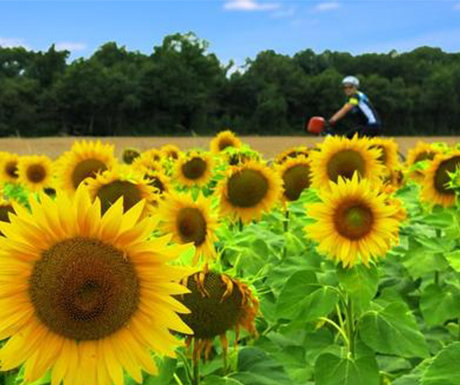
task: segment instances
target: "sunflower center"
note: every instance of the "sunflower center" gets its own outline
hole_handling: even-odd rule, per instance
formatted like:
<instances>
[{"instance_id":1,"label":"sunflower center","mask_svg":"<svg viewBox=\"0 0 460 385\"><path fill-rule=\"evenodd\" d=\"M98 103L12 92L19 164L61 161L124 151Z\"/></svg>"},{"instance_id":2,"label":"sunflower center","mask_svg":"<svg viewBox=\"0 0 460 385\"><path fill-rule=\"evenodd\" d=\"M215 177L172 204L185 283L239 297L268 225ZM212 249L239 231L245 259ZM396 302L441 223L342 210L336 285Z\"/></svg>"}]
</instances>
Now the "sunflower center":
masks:
<instances>
[{"instance_id":1,"label":"sunflower center","mask_svg":"<svg viewBox=\"0 0 460 385\"><path fill-rule=\"evenodd\" d=\"M45 168L42 165L36 164L29 166L26 173L27 177L28 180L33 183L39 183L43 181L46 177L47 173Z\"/></svg>"},{"instance_id":2,"label":"sunflower center","mask_svg":"<svg viewBox=\"0 0 460 385\"><path fill-rule=\"evenodd\" d=\"M72 180L74 188L77 189L81 182L82 182L89 177L94 178L97 173L107 170L106 164L101 161L97 159L87 159L78 163L74 169L72 173Z\"/></svg>"},{"instance_id":3,"label":"sunflower center","mask_svg":"<svg viewBox=\"0 0 460 385\"><path fill-rule=\"evenodd\" d=\"M284 182L284 186L285 190L284 194L287 199L291 201L298 200L303 190L310 186L310 167L305 164L300 164L289 168L283 174L282 178Z\"/></svg>"},{"instance_id":4,"label":"sunflower center","mask_svg":"<svg viewBox=\"0 0 460 385\"><path fill-rule=\"evenodd\" d=\"M0 206L0 221L5 222L10 222L8 214L11 213L15 214L15 211L11 204L5 204Z\"/></svg>"},{"instance_id":5,"label":"sunflower center","mask_svg":"<svg viewBox=\"0 0 460 385\"><path fill-rule=\"evenodd\" d=\"M267 193L270 185L265 177L258 170L245 169L236 173L229 178L227 185L228 199L232 205L243 208L248 208L253 207L260 203L263 200Z\"/></svg>"},{"instance_id":6,"label":"sunflower center","mask_svg":"<svg viewBox=\"0 0 460 385\"><path fill-rule=\"evenodd\" d=\"M219 150L221 151L229 147L234 147L234 142L230 139L221 139L219 142Z\"/></svg>"},{"instance_id":7,"label":"sunflower center","mask_svg":"<svg viewBox=\"0 0 460 385\"><path fill-rule=\"evenodd\" d=\"M154 176L148 177L150 180L148 184L153 187L158 189L158 190L160 194L164 193L165 189L165 187L161 180L158 178Z\"/></svg>"},{"instance_id":8,"label":"sunflower center","mask_svg":"<svg viewBox=\"0 0 460 385\"><path fill-rule=\"evenodd\" d=\"M181 238L184 243L193 242L197 246L201 245L205 241L206 237L207 227L206 221L202 213L198 208L187 207L180 210L177 216L177 226Z\"/></svg>"},{"instance_id":9,"label":"sunflower center","mask_svg":"<svg viewBox=\"0 0 460 385\"><path fill-rule=\"evenodd\" d=\"M17 161L9 161L5 166L5 170L7 175L12 178L18 178L17 169Z\"/></svg>"},{"instance_id":10,"label":"sunflower center","mask_svg":"<svg viewBox=\"0 0 460 385\"><path fill-rule=\"evenodd\" d=\"M455 156L441 162L437 169L435 173L434 180L434 186L437 191L442 194L454 195L455 191L447 187L447 184L452 180L447 173L454 173L457 167L460 167L460 156Z\"/></svg>"},{"instance_id":11,"label":"sunflower center","mask_svg":"<svg viewBox=\"0 0 460 385\"><path fill-rule=\"evenodd\" d=\"M365 161L360 153L356 152L358 151L348 149L340 151L333 156L329 161L327 167L327 171L330 181L337 182L339 177L343 177L345 179L351 179L355 171L358 171L359 175L363 176L365 172Z\"/></svg>"},{"instance_id":12,"label":"sunflower center","mask_svg":"<svg viewBox=\"0 0 460 385\"><path fill-rule=\"evenodd\" d=\"M353 240L358 240L365 236L371 231L374 220L374 216L372 211L368 206L361 202L351 202L338 208L334 216L334 224L339 234L348 239Z\"/></svg>"},{"instance_id":13,"label":"sunflower center","mask_svg":"<svg viewBox=\"0 0 460 385\"><path fill-rule=\"evenodd\" d=\"M185 177L192 180L198 179L203 176L207 168L207 162L201 158L199 157L195 157L188 161L182 165L182 171Z\"/></svg>"},{"instance_id":14,"label":"sunflower center","mask_svg":"<svg viewBox=\"0 0 460 385\"><path fill-rule=\"evenodd\" d=\"M101 204L101 212L104 213L121 197L123 196L123 202L124 212L128 211L132 207L139 202L142 198L141 193L136 185L127 181L123 181L117 180L108 184L101 186L98 191L96 196L100 198Z\"/></svg>"},{"instance_id":15,"label":"sunflower center","mask_svg":"<svg viewBox=\"0 0 460 385\"><path fill-rule=\"evenodd\" d=\"M227 298L223 299L227 286L224 282L219 274L212 272L208 272L205 276L203 282L197 282L197 274L189 277L187 284L190 293L182 296L178 298L185 306L191 310L191 314L186 314L180 315L184 321L194 332L194 338L203 339L209 339L223 334L232 328L236 325L243 311L243 299L242 294L237 285L234 285L231 293Z\"/></svg>"},{"instance_id":16,"label":"sunflower center","mask_svg":"<svg viewBox=\"0 0 460 385\"><path fill-rule=\"evenodd\" d=\"M429 160L433 160L436 153L428 151L424 151L420 153L419 153L415 159L414 162L414 164L421 161Z\"/></svg>"},{"instance_id":17,"label":"sunflower center","mask_svg":"<svg viewBox=\"0 0 460 385\"><path fill-rule=\"evenodd\" d=\"M94 239L84 238L72 238L56 244L42 254L42 258L35 263L30 280L29 294L38 317L49 329L60 335L73 340L97 340L110 335L126 325L138 307L140 292L138 279L133 266L123 252L109 245Z\"/></svg>"}]
</instances>

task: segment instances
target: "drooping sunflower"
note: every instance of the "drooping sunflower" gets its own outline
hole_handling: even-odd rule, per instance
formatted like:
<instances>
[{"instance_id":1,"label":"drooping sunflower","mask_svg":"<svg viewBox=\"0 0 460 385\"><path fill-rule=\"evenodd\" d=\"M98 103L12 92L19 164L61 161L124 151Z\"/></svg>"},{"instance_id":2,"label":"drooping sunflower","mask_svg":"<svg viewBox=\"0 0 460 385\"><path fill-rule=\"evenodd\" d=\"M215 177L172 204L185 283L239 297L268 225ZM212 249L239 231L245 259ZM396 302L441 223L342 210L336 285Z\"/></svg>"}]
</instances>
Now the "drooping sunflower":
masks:
<instances>
[{"instance_id":1,"label":"drooping sunflower","mask_svg":"<svg viewBox=\"0 0 460 385\"><path fill-rule=\"evenodd\" d=\"M259 301L247 285L227 275L211 271L203 271L194 274L183 280L183 285L189 289L191 293L178 296L178 299L192 312L188 314L181 314L181 318L194 332L193 337L187 337L187 346L191 344L192 338L194 342L193 358L195 362L199 360L204 352L205 359L207 359L212 349L212 343L215 337L220 337L224 355L227 354L228 347L227 332L234 329L236 335L235 347L238 341L240 328L245 328L252 336L256 336L255 321L259 308Z\"/></svg>"},{"instance_id":2,"label":"drooping sunflower","mask_svg":"<svg viewBox=\"0 0 460 385\"><path fill-rule=\"evenodd\" d=\"M19 155L10 153L3 152L0 157L0 181L4 183L4 182L15 183L18 181L18 172L17 166L18 168Z\"/></svg>"},{"instance_id":3,"label":"drooping sunflower","mask_svg":"<svg viewBox=\"0 0 460 385\"><path fill-rule=\"evenodd\" d=\"M1 259L0 277L2 284L0 295L0 308L2 315L0 326L1 339L9 338L0 351L1 370L7 371L24 364L24 382L33 382L49 371L52 384L76 385L95 384L102 385L123 384L124 371L138 383L143 381L141 370L153 374L158 373L151 351L174 357L174 348L179 345L169 330L187 334L192 332L176 313L189 311L172 296L187 292L183 285L176 283L191 273L189 269L170 266L165 263L178 257L185 250L184 246L168 246L169 237L156 238L151 236L156 222L149 218L140 221L143 205L143 201L124 214L121 200L116 203L101 217L99 200L92 203L84 185L79 187L73 199L59 190L55 201L43 194L39 201L31 199L31 213L16 206L17 216L11 215L11 223L0 223L0 229L6 236L0 239Z\"/></svg>"},{"instance_id":4,"label":"drooping sunflower","mask_svg":"<svg viewBox=\"0 0 460 385\"><path fill-rule=\"evenodd\" d=\"M44 155L34 155L32 156L25 156L21 157L18 163L18 182L22 184L30 190L35 192L42 191L43 189L51 186L53 178L53 163L51 159Z\"/></svg>"},{"instance_id":5,"label":"drooping sunflower","mask_svg":"<svg viewBox=\"0 0 460 385\"><path fill-rule=\"evenodd\" d=\"M202 186L208 184L212 176L212 170L214 166L213 158L208 154L204 152L194 151L190 151L176 162L175 171L175 178L180 184L188 186Z\"/></svg>"},{"instance_id":6,"label":"drooping sunflower","mask_svg":"<svg viewBox=\"0 0 460 385\"><path fill-rule=\"evenodd\" d=\"M114 169L105 171L97 176L93 179L88 180L88 190L92 199L99 198L101 205L101 210L103 214L114 204L118 201L120 197L123 197L123 207L125 213L143 199L146 202L144 210L145 215L152 210L152 204L156 202L156 192L154 188L148 184L148 180L144 179L141 174L135 173L124 167L119 167Z\"/></svg>"},{"instance_id":7,"label":"drooping sunflower","mask_svg":"<svg viewBox=\"0 0 460 385\"><path fill-rule=\"evenodd\" d=\"M250 161L240 166L234 166L228 169L225 178L220 181L216 188L216 194L220 199L220 207L221 215L228 215L235 219L240 219L243 223L247 223L255 219L259 220L263 212L269 212L282 196L282 186L283 182L280 176L273 170L268 167L254 161Z\"/></svg>"},{"instance_id":8,"label":"drooping sunflower","mask_svg":"<svg viewBox=\"0 0 460 385\"><path fill-rule=\"evenodd\" d=\"M300 146L298 147L294 147L284 151L276 156L274 160L275 164L280 164L291 158L295 158L299 156L303 156L306 158L308 158L310 151L309 147L304 146Z\"/></svg>"},{"instance_id":9,"label":"drooping sunflower","mask_svg":"<svg viewBox=\"0 0 460 385\"><path fill-rule=\"evenodd\" d=\"M83 140L74 143L70 151L64 154L56 163L56 167L57 187L71 194L75 192L79 185L88 178L95 178L96 174L112 169L116 165L116 160L113 153L114 149L113 145L103 144L99 141L87 141Z\"/></svg>"},{"instance_id":10,"label":"drooping sunflower","mask_svg":"<svg viewBox=\"0 0 460 385\"><path fill-rule=\"evenodd\" d=\"M320 151L310 151L312 175L312 187L318 189L327 188L330 186L329 182L331 181L336 183L340 177L347 179L351 179L356 171L361 178L369 179L374 182L378 182L379 178L383 175L384 167L378 160L381 154L380 150L370 148L370 140L366 138L360 138L356 135L351 139L344 137L328 136L320 146Z\"/></svg>"},{"instance_id":11,"label":"drooping sunflower","mask_svg":"<svg viewBox=\"0 0 460 385\"><path fill-rule=\"evenodd\" d=\"M456 196L455 191L448 186L451 179L447 173L454 173L458 167L460 169L460 151L456 151L449 154L439 154L435 156L429 167L425 172L425 177L422 184L421 199L426 202L432 205L438 204L444 207L448 207L453 206L456 202Z\"/></svg>"},{"instance_id":12,"label":"drooping sunflower","mask_svg":"<svg viewBox=\"0 0 460 385\"><path fill-rule=\"evenodd\" d=\"M229 147L239 148L243 145L241 141L231 130L227 130L221 132L211 140L210 147L212 153L217 154Z\"/></svg>"},{"instance_id":13,"label":"drooping sunflower","mask_svg":"<svg viewBox=\"0 0 460 385\"><path fill-rule=\"evenodd\" d=\"M135 148L132 148L128 147L123 150L122 157L124 163L127 164L132 164L135 159L141 155L139 154L141 154L139 150Z\"/></svg>"},{"instance_id":14,"label":"drooping sunflower","mask_svg":"<svg viewBox=\"0 0 460 385\"><path fill-rule=\"evenodd\" d=\"M179 194L174 192L166 195L164 200L160 202L157 213L160 222L159 227L164 233L173 235L173 239L176 243L183 244L193 242L196 251L195 254L194 263L196 264L200 256L204 257L206 261L215 257L216 252L214 246L216 239L215 232L218 226L218 217L212 212L210 199L206 198L201 194L195 201L190 194Z\"/></svg>"},{"instance_id":15,"label":"drooping sunflower","mask_svg":"<svg viewBox=\"0 0 460 385\"><path fill-rule=\"evenodd\" d=\"M161 147L160 150L165 158L173 160L178 160L180 156L181 151L180 151L179 147L176 146L171 144L168 144Z\"/></svg>"},{"instance_id":16,"label":"drooping sunflower","mask_svg":"<svg viewBox=\"0 0 460 385\"><path fill-rule=\"evenodd\" d=\"M330 190L323 189L319 194L322 202L307 205L307 214L317 222L307 226L305 230L308 237L318 242L318 251L327 255L332 258L342 262L344 267L352 267L360 260L367 266L370 260L385 256L392 245L397 244L399 239L399 229L401 221L401 206L395 203L396 199L388 200L388 195L382 192L378 185L373 185L368 179L359 179L356 173L351 180L340 177L337 183L330 182L331 186Z\"/></svg>"},{"instance_id":17,"label":"drooping sunflower","mask_svg":"<svg viewBox=\"0 0 460 385\"><path fill-rule=\"evenodd\" d=\"M303 191L311 186L311 171L310 167L311 161L302 155L285 161L276 167L277 171L282 178L284 191L283 197L285 201L294 201L298 199Z\"/></svg>"},{"instance_id":18,"label":"drooping sunflower","mask_svg":"<svg viewBox=\"0 0 460 385\"><path fill-rule=\"evenodd\" d=\"M398 145L394 139L382 138L372 138L370 148L375 148L380 150L380 155L378 159L385 167L387 171L387 174L397 167L399 163L398 156Z\"/></svg>"}]
</instances>

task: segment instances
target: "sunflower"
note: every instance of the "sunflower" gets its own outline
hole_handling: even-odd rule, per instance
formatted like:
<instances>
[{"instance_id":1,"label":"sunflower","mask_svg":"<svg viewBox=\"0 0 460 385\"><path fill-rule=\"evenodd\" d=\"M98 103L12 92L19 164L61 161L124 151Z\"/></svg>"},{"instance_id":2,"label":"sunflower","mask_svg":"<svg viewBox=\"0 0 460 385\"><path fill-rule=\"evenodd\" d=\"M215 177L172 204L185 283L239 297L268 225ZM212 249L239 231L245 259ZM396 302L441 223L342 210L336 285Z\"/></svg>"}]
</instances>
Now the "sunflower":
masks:
<instances>
[{"instance_id":1,"label":"sunflower","mask_svg":"<svg viewBox=\"0 0 460 385\"><path fill-rule=\"evenodd\" d=\"M182 184L190 187L195 185L200 186L206 185L211 179L214 162L211 156L207 153L196 151L191 151L179 159L175 167L175 176L178 182Z\"/></svg>"},{"instance_id":2,"label":"sunflower","mask_svg":"<svg viewBox=\"0 0 460 385\"><path fill-rule=\"evenodd\" d=\"M370 141L366 138L360 138L356 135L351 139L344 137L328 136L320 146L320 151L311 151L310 156L312 160L311 168L312 170L312 187L318 189L330 187L329 181L336 183L340 177L350 180L356 171L361 178L366 178L377 183L384 170L384 166L378 160L382 152L377 149L369 149Z\"/></svg>"},{"instance_id":3,"label":"sunflower","mask_svg":"<svg viewBox=\"0 0 460 385\"><path fill-rule=\"evenodd\" d=\"M1 182L5 182L14 183L18 181L18 169L17 169L19 158L18 154L14 154L3 152L0 157L0 176Z\"/></svg>"},{"instance_id":4,"label":"sunflower","mask_svg":"<svg viewBox=\"0 0 460 385\"><path fill-rule=\"evenodd\" d=\"M234 166L229 168L224 179L220 181L216 188L216 193L220 198L220 210L222 215L230 215L235 218L240 219L243 223L247 223L254 219L260 219L263 211L268 212L277 202L281 198L283 181L279 175L268 167L253 161L250 161L240 166Z\"/></svg>"},{"instance_id":5,"label":"sunflower","mask_svg":"<svg viewBox=\"0 0 460 385\"><path fill-rule=\"evenodd\" d=\"M132 148L125 148L123 151L122 156L123 162L126 164L132 164L135 159L140 156L140 152L138 149Z\"/></svg>"},{"instance_id":6,"label":"sunflower","mask_svg":"<svg viewBox=\"0 0 460 385\"><path fill-rule=\"evenodd\" d=\"M180 150L177 146L171 144L167 144L167 145L162 146L160 150L164 157L168 159L174 160L178 160L180 156L181 151Z\"/></svg>"},{"instance_id":7,"label":"sunflower","mask_svg":"<svg viewBox=\"0 0 460 385\"><path fill-rule=\"evenodd\" d=\"M194 263L196 264L201 255L207 260L215 257L216 252L213 244L217 240L215 234L218 224L218 217L212 212L210 200L201 195L195 200L188 194L171 193L166 195L164 200L159 204L159 208L157 212L160 223L159 228L165 233L169 233L173 235L173 239L176 243L183 244L193 242L196 250L195 254Z\"/></svg>"},{"instance_id":8,"label":"sunflower","mask_svg":"<svg viewBox=\"0 0 460 385\"><path fill-rule=\"evenodd\" d=\"M437 154L441 154L445 152L445 149L440 146L438 146L424 142L425 141L418 141L415 148L409 149L406 160L406 166L409 170L409 177L418 183L422 183L424 179L425 175L426 167L429 164L427 163L432 161Z\"/></svg>"},{"instance_id":9,"label":"sunflower","mask_svg":"<svg viewBox=\"0 0 460 385\"><path fill-rule=\"evenodd\" d=\"M114 149L113 145L103 144L99 141L83 141L79 142L75 142L70 151L64 154L57 162L57 187L69 193L73 194L81 183L88 178L94 178L99 173L111 169L116 164L116 160L113 154Z\"/></svg>"},{"instance_id":10,"label":"sunflower","mask_svg":"<svg viewBox=\"0 0 460 385\"><path fill-rule=\"evenodd\" d=\"M0 339L10 338L0 350L1 369L7 371L24 364L24 382L34 382L49 371L52 384L96 384L100 385L123 384L124 371L138 383L143 381L141 370L154 374L158 373L150 351L174 357L174 348L180 344L170 335L170 330L187 334L193 332L176 314L189 311L172 296L187 292L185 287L176 283L191 273L189 269L169 266L165 263L176 258L185 250L184 246L168 247L169 237L157 238L151 236L156 222L149 218L140 221L143 205L143 201L124 214L121 199L101 217L99 200L92 203L85 187L80 186L73 199L59 191L55 201L43 194L39 200L31 200L32 213L15 206L17 216L11 215L11 223L0 223L0 228L6 238L0 238L1 260L0 279L2 283L0 294L0 307L2 314L0 325Z\"/></svg>"},{"instance_id":11,"label":"sunflower","mask_svg":"<svg viewBox=\"0 0 460 385\"><path fill-rule=\"evenodd\" d=\"M146 179L148 185L156 189L156 193L161 196L173 190L172 189L170 178L161 172L155 172L147 171L144 175L144 179Z\"/></svg>"},{"instance_id":12,"label":"sunflower","mask_svg":"<svg viewBox=\"0 0 460 385\"><path fill-rule=\"evenodd\" d=\"M164 170L162 165L160 161L155 160L154 157L151 156L147 153L142 153L140 156L135 159L131 165L133 169L143 173L150 172L163 172Z\"/></svg>"},{"instance_id":13,"label":"sunflower","mask_svg":"<svg viewBox=\"0 0 460 385\"><path fill-rule=\"evenodd\" d=\"M246 146L243 146L237 149L230 147L225 150L221 152L223 159L225 163L231 166L238 166L251 160L258 162L262 162L262 158L261 154L253 150Z\"/></svg>"},{"instance_id":14,"label":"sunflower","mask_svg":"<svg viewBox=\"0 0 460 385\"><path fill-rule=\"evenodd\" d=\"M210 147L212 153L217 154L229 147L239 148L243 145L241 141L230 129L225 131L221 132L215 137L211 140Z\"/></svg>"},{"instance_id":15,"label":"sunflower","mask_svg":"<svg viewBox=\"0 0 460 385\"><path fill-rule=\"evenodd\" d=\"M178 296L178 299L192 312L188 314L181 314L181 318L194 332L193 337L187 337L187 343L189 347L193 338L194 346L193 358L196 363L204 352L206 360L212 348L212 342L215 337L220 337L224 353L226 356L228 348L227 332L233 329L236 333L235 346L238 342L240 329L244 328L252 335L256 335L255 321L259 308L259 302L247 285L227 275L211 271L203 271L194 274L183 280L183 285L189 289L191 293Z\"/></svg>"},{"instance_id":16,"label":"sunflower","mask_svg":"<svg viewBox=\"0 0 460 385\"><path fill-rule=\"evenodd\" d=\"M284 192L283 196L286 201L297 201L304 189L310 188L311 180L310 160L303 156L299 156L285 161L276 167L278 173L281 177L283 181Z\"/></svg>"},{"instance_id":17,"label":"sunflower","mask_svg":"<svg viewBox=\"0 0 460 385\"><path fill-rule=\"evenodd\" d=\"M388 172L390 172L399 165L398 154L398 146L394 139L372 138L370 147L371 149L375 148L380 150L380 155L378 159L385 167Z\"/></svg>"},{"instance_id":18,"label":"sunflower","mask_svg":"<svg viewBox=\"0 0 460 385\"><path fill-rule=\"evenodd\" d=\"M436 155L425 173L425 178L422 184L421 199L433 205L438 204L444 207L449 207L455 205L456 201L456 195L454 190L448 187L448 183L452 181L448 173L454 173L460 166L460 151L456 151L449 154L440 154Z\"/></svg>"},{"instance_id":19,"label":"sunflower","mask_svg":"<svg viewBox=\"0 0 460 385\"><path fill-rule=\"evenodd\" d=\"M0 222L5 222L9 223L10 222L9 215L10 213L15 214L16 212L13 203L17 205L19 205L19 204L16 200L10 199L6 200L2 198L0 198ZM3 234L0 230L0 235L4 235Z\"/></svg>"},{"instance_id":20,"label":"sunflower","mask_svg":"<svg viewBox=\"0 0 460 385\"><path fill-rule=\"evenodd\" d=\"M135 173L124 167L119 167L109 171L105 171L101 174L97 174L96 178L88 180L88 190L92 199L99 198L101 205L101 210L103 214L114 204L118 201L120 197L123 197L123 207L125 213L143 199L146 201L144 212L146 214L152 210L152 205L155 201L155 189L149 185L147 180L143 178L141 174Z\"/></svg>"},{"instance_id":21,"label":"sunflower","mask_svg":"<svg viewBox=\"0 0 460 385\"><path fill-rule=\"evenodd\" d=\"M291 158L295 158L299 156L304 156L306 159L309 155L310 151L308 147L304 146L300 146L298 147L294 147L282 152L275 157L274 162L274 163L279 164L280 164Z\"/></svg>"},{"instance_id":22,"label":"sunflower","mask_svg":"<svg viewBox=\"0 0 460 385\"><path fill-rule=\"evenodd\" d=\"M305 228L308 237L318 242L318 251L342 262L344 267L353 267L360 259L367 266L370 260L385 256L392 245L397 244L399 239L399 228L401 220L401 206L395 203L395 199L390 200L387 194L383 193L378 185L374 185L367 179L359 179L356 173L351 180L340 177L338 183L330 182L331 186L330 191L324 190L319 194L322 202L307 205L307 210L310 217L317 221Z\"/></svg>"},{"instance_id":23,"label":"sunflower","mask_svg":"<svg viewBox=\"0 0 460 385\"><path fill-rule=\"evenodd\" d=\"M52 184L53 174L53 162L49 157L42 155L35 155L33 156L27 156L21 157L18 163L18 181L30 190L35 192L40 191Z\"/></svg>"}]
</instances>

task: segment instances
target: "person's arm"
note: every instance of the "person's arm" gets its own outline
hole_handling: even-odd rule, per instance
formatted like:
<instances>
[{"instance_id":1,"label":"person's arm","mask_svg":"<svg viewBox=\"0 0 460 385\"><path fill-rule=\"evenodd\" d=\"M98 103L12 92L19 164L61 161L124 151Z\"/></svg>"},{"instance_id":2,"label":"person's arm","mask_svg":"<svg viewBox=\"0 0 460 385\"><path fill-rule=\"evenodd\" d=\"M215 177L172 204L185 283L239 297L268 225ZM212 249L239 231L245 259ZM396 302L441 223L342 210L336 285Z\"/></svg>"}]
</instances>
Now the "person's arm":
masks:
<instances>
[{"instance_id":1,"label":"person's arm","mask_svg":"<svg viewBox=\"0 0 460 385\"><path fill-rule=\"evenodd\" d=\"M354 108L355 104L348 102L328 120L332 124L336 123L337 121L341 119L350 111Z\"/></svg>"}]
</instances>

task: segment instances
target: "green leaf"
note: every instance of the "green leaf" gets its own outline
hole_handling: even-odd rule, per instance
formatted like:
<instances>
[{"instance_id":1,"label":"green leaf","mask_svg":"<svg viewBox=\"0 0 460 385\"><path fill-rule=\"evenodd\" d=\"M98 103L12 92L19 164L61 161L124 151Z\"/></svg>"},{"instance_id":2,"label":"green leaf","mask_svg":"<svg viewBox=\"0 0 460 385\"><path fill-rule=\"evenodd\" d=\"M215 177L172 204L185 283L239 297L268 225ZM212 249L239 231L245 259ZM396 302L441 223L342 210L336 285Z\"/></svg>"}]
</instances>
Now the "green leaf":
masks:
<instances>
[{"instance_id":1,"label":"green leaf","mask_svg":"<svg viewBox=\"0 0 460 385\"><path fill-rule=\"evenodd\" d=\"M435 284L430 284L424 288L421 296L420 307L422 314L428 326L433 327L431 326L443 325L448 319L457 318L460 316L460 290L453 285L446 285L442 288Z\"/></svg>"},{"instance_id":2,"label":"green leaf","mask_svg":"<svg viewBox=\"0 0 460 385\"><path fill-rule=\"evenodd\" d=\"M402 376L397 379L393 382L393 385L420 385L421 383L421 379L426 369L429 365L433 359L429 359L425 360L416 367L408 374Z\"/></svg>"},{"instance_id":3,"label":"green leaf","mask_svg":"<svg viewBox=\"0 0 460 385\"><path fill-rule=\"evenodd\" d=\"M425 224L431 226L429 227L440 228L446 228L452 226L454 223L454 218L451 212L448 211L444 209L445 210L443 210L439 212L434 212L427 215L423 218L424 225Z\"/></svg>"},{"instance_id":4,"label":"green leaf","mask_svg":"<svg viewBox=\"0 0 460 385\"><path fill-rule=\"evenodd\" d=\"M221 377L213 375L207 377L199 383L202 385L242 385L242 383L232 378Z\"/></svg>"},{"instance_id":5,"label":"green leaf","mask_svg":"<svg viewBox=\"0 0 460 385\"><path fill-rule=\"evenodd\" d=\"M419 278L427 274L432 273L435 271L443 271L448 268L449 265L443 256L439 254L434 254L426 251L423 246L411 244L410 249L404 258L402 262L404 266L408 271L410 275L414 280Z\"/></svg>"},{"instance_id":6,"label":"green leaf","mask_svg":"<svg viewBox=\"0 0 460 385\"><path fill-rule=\"evenodd\" d=\"M156 359L158 370L159 368L159 374L156 376L148 376L145 380L144 378L143 384L148 385L167 385L171 383L176 369L177 360L169 358L164 358L163 360L159 359Z\"/></svg>"},{"instance_id":7,"label":"green leaf","mask_svg":"<svg viewBox=\"0 0 460 385\"><path fill-rule=\"evenodd\" d=\"M458 250L450 253L446 253L445 256L450 265L456 272L460 272L460 250Z\"/></svg>"},{"instance_id":8,"label":"green leaf","mask_svg":"<svg viewBox=\"0 0 460 385\"><path fill-rule=\"evenodd\" d=\"M238 372L231 375L231 379L235 379L245 385L294 385L286 373L282 365L275 361L263 351L260 349L251 347L247 347L240 350L238 356Z\"/></svg>"},{"instance_id":9,"label":"green leaf","mask_svg":"<svg viewBox=\"0 0 460 385\"><path fill-rule=\"evenodd\" d=\"M339 297L336 289L330 286L324 286L319 288L319 289L308 295L305 298L299 305L300 312L298 318L307 322L316 320L320 317L325 316L331 313L334 309L339 299Z\"/></svg>"},{"instance_id":10,"label":"green leaf","mask_svg":"<svg viewBox=\"0 0 460 385\"><path fill-rule=\"evenodd\" d=\"M276 309L277 318L290 319L295 319L298 315L300 311L299 304L305 301L306 296L312 293L319 288L315 273L307 270L303 270L295 273L287 280L279 296Z\"/></svg>"},{"instance_id":11,"label":"green leaf","mask_svg":"<svg viewBox=\"0 0 460 385\"><path fill-rule=\"evenodd\" d=\"M375 358L369 356L361 357L355 360L349 357L347 358L340 358L332 354L326 353L318 358L316 362L315 369L316 385L380 385L379 372Z\"/></svg>"},{"instance_id":12,"label":"green leaf","mask_svg":"<svg viewBox=\"0 0 460 385\"><path fill-rule=\"evenodd\" d=\"M460 385L460 372L459 368L460 356L460 342L456 342L448 346L438 353L430 365L424 373L422 377L421 385Z\"/></svg>"},{"instance_id":13,"label":"green leaf","mask_svg":"<svg viewBox=\"0 0 460 385\"><path fill-rule=\"evenodd\" d=\"M376 310L367 311L360 319L358 325L359 332L363 342L376 351L383 354L397 355L408 358L415 357L421 357L425 358L429 355L426 341L423 335L419 331L414 317L408 308L407 305L401 302L393 302L385 306L374 304Z\"/></svg>"},{"instance_id":14,"label":"green leaf","mask_svg":"<svg viewBox=\"0 0 460 385\"><path fill-rule=\"evenodd\" d=\"M340 266L337 270L338 277L340 282L359 309L365 309L377 293L379 276L377 268L373 266L371 267L367 267L363 265L357 265L350 269L346 269Z\"/></svg>"}]
</instances>

